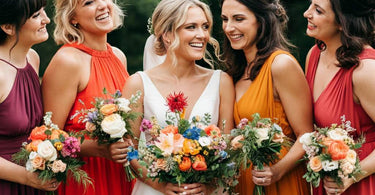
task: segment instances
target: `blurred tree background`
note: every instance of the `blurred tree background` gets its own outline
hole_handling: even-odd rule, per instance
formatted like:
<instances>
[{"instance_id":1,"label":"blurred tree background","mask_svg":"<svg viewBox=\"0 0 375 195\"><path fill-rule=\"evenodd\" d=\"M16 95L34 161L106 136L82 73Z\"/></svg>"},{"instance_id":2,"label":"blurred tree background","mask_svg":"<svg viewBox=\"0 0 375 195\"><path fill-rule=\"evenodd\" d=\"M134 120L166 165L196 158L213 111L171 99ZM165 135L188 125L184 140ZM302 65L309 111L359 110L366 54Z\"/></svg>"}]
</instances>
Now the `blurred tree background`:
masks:
<instances>
[{"instance_id":1,"label":"blurred tree background","mask_svg":"<svg viewBox=\"0 0 375 195\"><path fill-rule=\"evenodd\" d=\"M147 30L147 20L151 15L159 0L117 0L118 4L123 8L125 15L124 26L110 33L108 37L108 42L112 45L122 50L127 57L129 74L132 74L139 70L142 70L143 50L145 42L149 34ZM306 20L303 16L303 12L308 8L309 1L305 0L280 0L286 9L289 17L288 36L291 41L296 47L292 52L303 67L305 63L305 57L309 49L314 43L313 39L305 35L305 32L307 24ZM51 23L47 26L50 36L50 38L45 42L34 46L34 49L39 53L41 61L40 76L42 76L50 60L59 47L53 40L53 33L54 25L52 20L54 11L53 4L53 0L49 0L46 9L48 15L51 19ZM207 3L210 7L214 16L214 22L213 37L217 39L220 43L222 40L224 35L221 30L220 5L220 0L201 0Z\"/></svg>"}]
</instances>

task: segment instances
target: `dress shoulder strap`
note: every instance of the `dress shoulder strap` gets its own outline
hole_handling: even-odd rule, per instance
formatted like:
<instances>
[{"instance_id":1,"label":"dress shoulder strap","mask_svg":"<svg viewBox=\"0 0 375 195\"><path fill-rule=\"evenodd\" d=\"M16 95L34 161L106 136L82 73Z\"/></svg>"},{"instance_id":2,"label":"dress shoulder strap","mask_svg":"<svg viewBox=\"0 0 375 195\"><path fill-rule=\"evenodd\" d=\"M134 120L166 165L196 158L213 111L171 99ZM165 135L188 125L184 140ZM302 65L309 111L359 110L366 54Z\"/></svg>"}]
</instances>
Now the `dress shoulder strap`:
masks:
<instances>
[{"instance_id":1,"label":"dress shoulder strap","mask_svg":"<svg viewBox=\"0 0 375 195\"><path fill-rule=\"evenodd\" d=\"M0 58L0 61L2 61L8 64L18 70L20 68L18 68L9 62L5 60Z\"/></svg>"}]
</instances>

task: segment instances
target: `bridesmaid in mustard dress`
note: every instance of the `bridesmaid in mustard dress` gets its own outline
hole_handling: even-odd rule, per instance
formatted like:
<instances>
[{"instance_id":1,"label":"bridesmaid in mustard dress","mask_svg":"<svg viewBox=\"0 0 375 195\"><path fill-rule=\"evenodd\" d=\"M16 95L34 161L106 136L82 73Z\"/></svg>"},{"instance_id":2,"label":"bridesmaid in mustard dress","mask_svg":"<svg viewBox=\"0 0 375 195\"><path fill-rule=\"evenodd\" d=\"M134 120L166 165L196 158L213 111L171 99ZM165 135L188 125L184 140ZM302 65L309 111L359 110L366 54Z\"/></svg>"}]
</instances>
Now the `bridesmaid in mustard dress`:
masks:
<instances>
[{"instance_id":1,"label":"bridesmaid in mustard dress","mask_svg":"<svg viewBox=\"0 0 375 195\"><path fill-rule=\"evenodd\" d=\"M288 150L284 148L278 162L269 166L265 166L263 170L256 170L253 166L242 173L236 190L240 195L252 194L255 184L265 186L265 194L270 195L283 194L294 195L309 194L309 186L302 177L305 171L305 165L296 163L303 156L304 151L298 140L301 135L313 130L311 98L310 92L302 70L295 58L286 50L290 45L282 33L288 19L284 10L277 0L272 2L264 0L224 0L222 4L222 11L223 29L226 34L223 57L235 82L236 100L234 114L236 125L243 118L251 119L252 114L259 113L261 117L273 118L282 128L284 134L295 141L292 147Z\"/></svg>"}]
</instances>

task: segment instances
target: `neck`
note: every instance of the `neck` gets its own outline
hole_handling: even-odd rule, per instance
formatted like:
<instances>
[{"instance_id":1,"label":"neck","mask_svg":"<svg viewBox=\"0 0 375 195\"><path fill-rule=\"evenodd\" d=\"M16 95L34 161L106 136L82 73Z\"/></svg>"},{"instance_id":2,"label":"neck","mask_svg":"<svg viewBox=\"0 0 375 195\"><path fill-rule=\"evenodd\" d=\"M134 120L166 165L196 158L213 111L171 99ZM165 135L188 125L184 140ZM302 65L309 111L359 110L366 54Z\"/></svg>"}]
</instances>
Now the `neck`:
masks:
<instances>
[{"instance_id":1,"label":"neck","mask_svg":"<svg viewBox=\"0 0 375 195\"><path fill-rule=\"evenodd\" d=\"M2 45L0 45L0 58L1 58L8 61L9 62L18 67L22 67L25 66L26 61L26 57L31 47L32 46L28 46L22 45L19 41L13 48L15 41L8 41Z\"/></svg>"},{"instance_id":2,"label":"neck","mask_svg":"<svg viewBox=\"0 0 375 195\"><path fill-rule=\"evenodd\" d=\"M83 44L92 49L100 51L104 51L107 50L107 34L106 34L99 36L94 36L86 34L84 34L84 40Z\"/></svg>"},{"instance_id":3,"label":"neck","mask_svg":"<svg viewBox=\"0 0 375 195\"><path fill-rule=\"evenodd\" d=\"M256 56L258 48L257 50L256 45L253 45L252 47L248 49L244 49L243 51L245 55L247 63L248 64L254 60Z\"/></svg>"},{"instance_id":4,"label":"neck","mask_svg":"<svg viewBox=\"0 0 375 195\"><path fill-rule=\"evenodd\" d=\"M177 60L175 65L173 65L172 57L169 54L168 56L167 54L166 59L162 65L161 66L167 69L169 73L177 78L181 78L188 77L193 74L194 74L195 68L196 68L195 61L188 61L183 59L183 58L176 56Z\"/></svg>"}]
</instances>

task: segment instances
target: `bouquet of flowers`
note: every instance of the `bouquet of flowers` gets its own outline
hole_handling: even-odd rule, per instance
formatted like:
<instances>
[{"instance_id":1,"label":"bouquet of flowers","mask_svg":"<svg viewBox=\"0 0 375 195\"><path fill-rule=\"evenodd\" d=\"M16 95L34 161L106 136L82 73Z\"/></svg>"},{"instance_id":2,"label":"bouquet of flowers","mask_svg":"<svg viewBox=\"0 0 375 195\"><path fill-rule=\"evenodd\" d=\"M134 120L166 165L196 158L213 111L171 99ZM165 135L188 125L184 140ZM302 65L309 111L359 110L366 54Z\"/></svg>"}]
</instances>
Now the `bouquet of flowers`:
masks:
<instances>
[{"instance_id":1,"label":"bouquet of flowers","mask_svg":"<svg viewBox=\"0 0 375 195\"><path fill-rule=\"evenodd\" d=\"M236 173L235 165L231 160L227 152L228 136L222 135L219 128L215 125L210 125L211 116L207 113L202 118L198 116L193 117L191 122L184 119L185 108L187 104L182 92L175 94L170 94L167 99L169 110L166 114L166 123L169 125L161 128L155 117L150 120L143 119L140 130L152 136L153 139L149 141L145 148L138 148L141 154L142 164L148 168L148 177L154 179L158 178L159 182L182 183L209 183L213 182L223 187L229 186L237 184L233 177ZM229 191L229 188L224 189Z\"/></svg>"},{"instance_id":2,"label":"bouquet of flowers","mask_svg":"<svg viewBox=\"0 0 375 195\"><path fill-rule=\"evenodd\" d=\"M55 178L59 182L61 181L66 182L68 176L72 176L76 182L81 183L85 186L92 183L86 172L79 168L85 163L77 158L77 153L80 152L80 140L83 141L83 139L77 135L70 135L64 131L59 129L51 120L52 113L48 111L44 117L45 124L39 127L35 127L32 131L29 137L30 143L24 143L20 151L12 156L13 160L20 165L25 165L27 170L31 172L39 172L39 178L45 181Z\"/></svg>"},{"instance_id":3,"label":"bouquet of flowers","mask_svg":"<svg viewBox=\"0 0 375 195\"><path fill-rule=\"evenodd\" d=\"M258 168L259 170L263 170L264 165L269 165L270 163L274 163L279 159L279 155L282 148L282 146L289 147L291 144L290 140L283 134L281 127L274 123L268 118L261 118L259 114L257 113L252 115L253 119L252 122L245 118L240 121L237 128L231 131L231 135L233 138L231 141L231 146L232 152L231 154L235 160L242 169L247 169L252 164ZM264 194L264 190L262 186L255 185L254 194Z\"/></svg>"},{"instance_id":4,"label":"bouquet of flowers","mask_svg":"<svg viewBox=\"0 0 375 195\"><path fill-rule=\"evenodd\" d=\"M359 162L359 159L355 150L359 149L364 141L361 137L356 143L349 133L356 130L350 126L350 121L345 121L345 116L341 116L342 124L333 124L329 127L323 128L316 128L316 131L309 133L305 133L300 139L301 142L306 153L303 159L307 161L307 173L303 176L307 181L312 183L315 187L319 186L320 180L326 176L333 178L337 184L343 185L342 178L351 178L356 179L354 175L361 173Z\"/></svg>"},{"instance_id":5,"label":"bouquet of flowers","mask_svg":"<svg viewBox=\"0 0 375 195\"><path fill-rule=\"evenodd\" d=\"M98 144L111 144L118 141L124 141L123 138L128 136L133 137L133 134L131 130L130 121L134 120L138 117L138 113L132 112L130 106L136 104L140 96L140 92L133 96L129 99L123 98L121 93L118 89L114 94L110 94L111 98L106 99L100 98L95 98L94 107L88 110L79 111L85 113L84 117L82 121L86 123L86 129L89 135L92 139L97 140ZM135 178L129 162L124 164L126 176L128 181L130 181ZM134 152L134 147L128 147L129 152ZM102 93L107 94L106 88Z\"/></svg>"}]
</instances>

